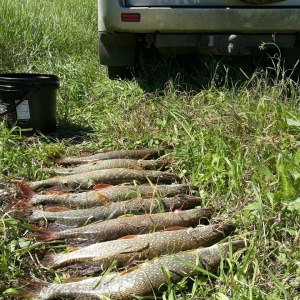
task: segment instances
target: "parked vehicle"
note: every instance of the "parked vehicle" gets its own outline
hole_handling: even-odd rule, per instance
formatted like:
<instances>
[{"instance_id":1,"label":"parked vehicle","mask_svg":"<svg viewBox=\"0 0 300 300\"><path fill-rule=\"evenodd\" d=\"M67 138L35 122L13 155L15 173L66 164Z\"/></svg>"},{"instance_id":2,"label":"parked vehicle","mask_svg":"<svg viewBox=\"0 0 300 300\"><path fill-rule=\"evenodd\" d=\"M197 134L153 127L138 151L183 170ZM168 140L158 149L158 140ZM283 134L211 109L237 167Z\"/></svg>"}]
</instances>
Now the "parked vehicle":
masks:
<instances>
[{"instance_id":1,"label":"parked vehicle","mask_svg":"<svg viewBox=\"0 0 300 300\"><path fill-rule=\"evenodd\" d=\"M300 30L300 0L294 0L98 0L98 23L100 64L107 66L107 73L109 78L124 78L130 68L136 65L137 50L142 47L148 48L155 46L161 54L176 53L195 53L221 55L245 55L258 53L261 45L265 43L267 47L274 47L274 43L288 53L288 59L299 57L298 39Z\"/></svg>"}]
</instances>

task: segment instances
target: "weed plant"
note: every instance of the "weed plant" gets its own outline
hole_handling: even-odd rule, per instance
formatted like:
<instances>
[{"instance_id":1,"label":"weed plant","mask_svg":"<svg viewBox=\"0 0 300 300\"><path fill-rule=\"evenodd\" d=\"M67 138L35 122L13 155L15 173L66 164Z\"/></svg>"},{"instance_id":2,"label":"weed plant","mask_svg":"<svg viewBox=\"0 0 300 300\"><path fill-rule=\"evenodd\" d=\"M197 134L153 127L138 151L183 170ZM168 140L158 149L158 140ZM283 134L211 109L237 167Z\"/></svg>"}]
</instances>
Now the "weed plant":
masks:
<instances>
[{"instance_id":1,"label":"weed plant","mask_svg":"<svg viewBox=\"0 0 300 300\"><path fill-rule=\"evenodd\" d=\"M247 241L247 250L231 256L222 262L219 273L213 276L199 270L199 276L184 279L175 285L170 282L160 299L299 299L300 273L299 215L300 209L300 118L299 103L300 91L298 81L282 68L280 56L273 56L268 67L250 68L249 58L243 59L208 57L158 57L152 53L142 53L140 57L140 75L134 81L111 81L106 78L104 70L98 63L97 42L97 1L51 0L40 1L28 0L11 0L1 2L0 27L0 72L22 72L53 73L61 79L57 107L58 131L50 136L36 135L29 137L22 137L18 128L6 128L4 119L0 119L0 187L1 215L0 230L2 238L0 244L0 290L4 298L12 299L11 292L21 286L20 278L31 280L36 278L58 282L70 274L63 272L56 272L40 265L36 257L36 249L55 247L37 244L26 236L30 228L24 219L15 219L14 209L8 202L17 194L10 183L12 179L37 180L48 177L43 168L55 165L47 158L62 155L78 155L82 153L94 153L109 149L130 149L146 147L173 147L168 155L171 161L169 170L180 175L183 181L199 186L204 207L210 205L217 208L213 223L225 221L234 222L237 227L235 239L241 238Z\"/></svg>"}]
</instances>

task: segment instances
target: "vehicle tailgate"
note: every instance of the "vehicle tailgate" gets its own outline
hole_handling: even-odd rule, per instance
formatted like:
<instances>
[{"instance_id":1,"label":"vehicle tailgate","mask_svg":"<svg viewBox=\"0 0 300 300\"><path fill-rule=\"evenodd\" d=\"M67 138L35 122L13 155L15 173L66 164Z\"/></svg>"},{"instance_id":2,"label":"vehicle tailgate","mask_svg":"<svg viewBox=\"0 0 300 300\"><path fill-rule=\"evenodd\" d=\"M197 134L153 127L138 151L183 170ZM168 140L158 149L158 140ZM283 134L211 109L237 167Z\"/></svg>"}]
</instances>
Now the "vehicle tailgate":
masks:
<instances>
[{"instance_id":1,"label":"vehicle tailgate","mask_svg":"<svg viewBox=\"0 0 300 300\"><path fill-rule=\"evenodd\" d=\"M127 7L217 7L239 7L243 6L250 7L256 6L258 5L246 3L240 0L126 0L125 2ZM260 6L277 6L291 7L300 6L299 0L286 0L281 2L269 4L259 5Z\"/></svg>"}]
</instances>

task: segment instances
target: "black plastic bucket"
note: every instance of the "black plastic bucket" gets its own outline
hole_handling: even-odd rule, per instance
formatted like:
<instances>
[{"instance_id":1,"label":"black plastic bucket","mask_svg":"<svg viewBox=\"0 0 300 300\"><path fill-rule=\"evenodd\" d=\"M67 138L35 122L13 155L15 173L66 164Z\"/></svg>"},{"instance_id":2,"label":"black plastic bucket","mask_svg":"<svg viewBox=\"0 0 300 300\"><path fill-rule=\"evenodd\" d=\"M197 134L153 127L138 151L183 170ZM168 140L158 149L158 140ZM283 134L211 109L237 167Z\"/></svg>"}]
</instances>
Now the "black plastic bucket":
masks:
<instances>
[{"instance_id":1,"label":"black plastic bucket","mask_svg":"<svg viewBox=\"0 0 300 300\"><path fill-rule=\"evenodd\" d=\"M18 73L9 73L5 74L0 74L0 116L5 116L8 127L17 126L21 128L22 133L32 134L33 133L39 131L44 134L54 132L56 129L56 91L59 87L59 80L57 76L44 74Z\"/></svg>"}]
</instances>

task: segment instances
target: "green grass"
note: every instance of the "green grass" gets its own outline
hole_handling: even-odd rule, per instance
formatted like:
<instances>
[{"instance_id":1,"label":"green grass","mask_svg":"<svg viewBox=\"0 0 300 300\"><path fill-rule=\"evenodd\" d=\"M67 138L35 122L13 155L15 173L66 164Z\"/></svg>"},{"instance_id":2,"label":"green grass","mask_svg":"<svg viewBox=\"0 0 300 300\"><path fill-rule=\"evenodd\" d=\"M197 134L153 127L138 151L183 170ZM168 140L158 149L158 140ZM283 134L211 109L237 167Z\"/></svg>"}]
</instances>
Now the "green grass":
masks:
<instances>
[{"instance_id":1,"label":"green grass","mask_svg":"<svg viewBox=\"0 0 300 300\"><path fill-rule=\"evenodd\" d=\"M146 147L172 146L170 170L180 175L184 181L199 186L204 205L212 205L217 208L213 222L232 221L237 225L236 238L247 239L248 247L246 252L235 255L224 261L216 279L203 274L189 279L184 279L176 285L170 284L161 299L299 299L300 271L299 230L300 194L300 117L299 104L300 90L298 82L291 79L286 72L277 66L278 58L273 58L273 72L249 67L248 60L204 57L190 58L165 58L141 56L141 75L134 81L109 81L98 62L97 45L97 1L59 1L9 0L2 3L0 22L0 72L36 72L56 74L60 79L57 108L58 124L58 133L46 136L21 137L17 128L7 129L1 119L0 139L1 215L0 230L2 237L0 244L0 292L20 286L19 278L39 278L49 281L69 275L40 267L35 255L36 250L45 247L27 239L28 226L25 220L16 220L4 191L10 192L10 179L38 180L48 176L41 168L54 165L47 157L62 155L78 155L82 153L94 153L107 149L130 149Z\"/></svg>"}]
</instances>

